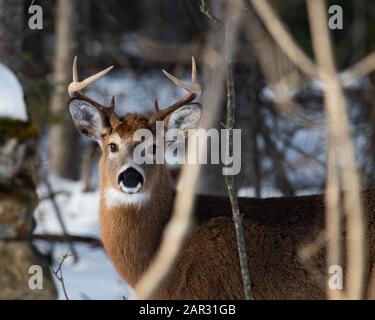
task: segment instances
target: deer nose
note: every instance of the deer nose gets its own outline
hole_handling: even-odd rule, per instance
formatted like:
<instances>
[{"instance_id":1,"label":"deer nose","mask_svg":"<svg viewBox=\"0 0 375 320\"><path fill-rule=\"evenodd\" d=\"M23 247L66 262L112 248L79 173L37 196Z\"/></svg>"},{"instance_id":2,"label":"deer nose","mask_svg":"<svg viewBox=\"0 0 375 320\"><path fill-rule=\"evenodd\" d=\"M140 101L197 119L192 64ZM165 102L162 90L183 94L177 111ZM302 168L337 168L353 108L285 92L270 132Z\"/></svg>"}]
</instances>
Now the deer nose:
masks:
<instances>
[{"instance_id":1,"label":"deer nose","mask_svg":"<svg viewBox=\"0 0 375 320\"><path fill-rule=\"evenodd\" d=\"M118 183L120 187L123 192L131 194L136 193L140 190L143 185L144 181L144 177L143 176L139 171L132 167L130 167L125 170L119 174L118 179Z\"/></svg>"}]
</instances>

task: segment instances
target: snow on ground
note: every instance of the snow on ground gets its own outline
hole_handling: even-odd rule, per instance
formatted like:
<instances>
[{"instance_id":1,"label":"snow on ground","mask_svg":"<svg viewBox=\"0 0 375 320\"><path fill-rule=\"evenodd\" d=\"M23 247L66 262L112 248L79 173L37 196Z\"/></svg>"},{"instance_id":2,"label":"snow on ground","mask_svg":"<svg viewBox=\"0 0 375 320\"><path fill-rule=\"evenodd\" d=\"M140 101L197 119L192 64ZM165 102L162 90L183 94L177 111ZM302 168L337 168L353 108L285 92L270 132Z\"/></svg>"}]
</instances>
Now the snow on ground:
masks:
<instances>
[{"instance_id":1,"label":"snow on ground","mask_svg":"<svg viewBox=\"0 0 375 320\"><path fill-rule=\"evenodd\" d=\"M24 99L23 90L18 80L12 71L8 68L2 64L0 64L0 118L10 118L24 121L28 121Z\"/></svg>"},{"instance_id":2,"label":"snow on ground","mask_svg":"<svg viewBox=\"0 0 375 320\"><path fill-rule=\"evenodd\" d=\"M73 263L73 258L66 259L63 265L63 274L68 295L70 299L123 299L124 296L129 297L131 290L117 274L102 248L93 248L85 244L75 244L75 248L78 252L79 260L77 263ZM59 194L57 197L58 204L62 212L63 219L67 227L69 233L77 235L99 237L98 208L99 200L99 196L98 192L83 193L80 182L71 182L54 176L50 181L54 191L67 191L71 194ZM34 233L54 233L61 234L62 232L52 205L51 201L43 200L35 210L35 217L37 221L37 227ZM40 250L44 252L52 250L54 261L53 269L56 270L61 256L70 251L67 244L54 244L52 247L41 240L36 243ZM39 196L42 197L47 194L46 187L42 184L38 189ZM65 299L60 284L56 280L56 285L59 291L59 299Z\"/></svg>"}]
</instances>

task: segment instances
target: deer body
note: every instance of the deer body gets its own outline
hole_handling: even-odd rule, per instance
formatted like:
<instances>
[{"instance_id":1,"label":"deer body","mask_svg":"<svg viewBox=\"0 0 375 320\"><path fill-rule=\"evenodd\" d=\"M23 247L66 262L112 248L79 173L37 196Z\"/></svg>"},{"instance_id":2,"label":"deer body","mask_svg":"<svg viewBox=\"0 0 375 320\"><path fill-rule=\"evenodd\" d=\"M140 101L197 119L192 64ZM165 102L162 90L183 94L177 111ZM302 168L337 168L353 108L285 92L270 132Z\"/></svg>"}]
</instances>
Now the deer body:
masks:
<instances>
[{"instance_id":1,"label":"deer body","mask_svg":"<svg viewBox=\"0 0 375 320\"><path fill-rule=\"evenodd\" d=\"M241 212L245 212L244 225L247 253L254 294L255 299L321 299L325 298L324 283L319 284L302 263L299 256L299 250L315 241L324 227L324 196L305 196L299 197L264 199L240 199ZM244 295L233 223L230 214L230 202L223 197L199 196L197 201L195 217L196 225L188 238L172 272L152 297L156 299L243 299ZM170 196L166 199L153 198L149 205L154 207L137 208L132 206L111 209L100 207L102 238L106 249L120 275L131 285L135 285L153 258L160 243L163 230L171 213L173 202L173 192L170 186ZM375 190L369 190L363 193L368 223L367 245L370 266L374 264L375 250L375 213L370 209L375 207ZM315 268L321 273L325 273L325 254L323 249L312 260ZM168 212L159 209L161 204L163 208L169 208Z\"/></svg>"},{"instance_id":2,"label":"deer body","mask_svg":"<svg viewBox=\"0 0 375 320\"><path fill-rule=\"evenodd\" d=\"M108 72L110 68L79 83L75 60L73 67L73 80L68 89L70 95L69 110L76 128L85 135L99 142L103 153L100 162L100 219L101 235L105 248L117 271L133 287L147 268L157 252L167 223L171 216L174 200L174 193L169 172L164 164L141 164L134 158L135 150L142 144L135 137L138 130L148 130L155 135L155 122L162 121L163 127L177 129L184 133L186 129L197 127L201 112L201 106L192 102L200 92L200 87L196 80L196 67L193 59L192 70L192 84L187 84L164 72L176 85L188 91L187 95L169 107L161 110L155 102L155 114L150 117L137 114L129 114L120 119L114 112L114 99L109 107L101 105L82 94L80 90ZM324 298L325 283L318 283L299 260L299 249L314 242L324 227L324 208L322 196L272 199L241 199L240 210L245 213L244 226L246 245L254 297L258 299L313 299ZM244 298L234 226L230 215L231 209L228 199L218 197L198 196L195 212L195 226L185 243L172 271L153 294L152 299L240 299ZM375 242L375 215L372 209L375 205L375 190L364 192L365 207L368 219L368 247L369 265L373 265ZM320 250L312 259L315 269L324 274L326 269L324 250ZM153 150L150 156L156 157Z\"/></svg>"}]
</instances>

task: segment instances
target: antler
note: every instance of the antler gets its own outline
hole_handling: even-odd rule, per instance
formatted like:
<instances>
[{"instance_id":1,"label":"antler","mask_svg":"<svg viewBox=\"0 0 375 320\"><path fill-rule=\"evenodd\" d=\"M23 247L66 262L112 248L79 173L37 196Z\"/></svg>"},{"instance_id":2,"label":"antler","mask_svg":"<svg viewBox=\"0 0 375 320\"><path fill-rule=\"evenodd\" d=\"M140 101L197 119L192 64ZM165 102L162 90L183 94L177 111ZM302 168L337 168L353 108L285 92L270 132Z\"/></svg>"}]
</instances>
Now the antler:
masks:
<instances>
[{"instance_id":1,"label":"antler","mask_svg":"<svg viewBox=\"0 0 375 320\"><path fill-rule=\"evenodd\" d=\"M113 128L117 126L120 122L120 121L114 110L115 106L115 98L113 97L110 105L106 106L102 105L83 94L81 90L85 88L89 85L96 81L103 76L113 69L113 66L109 67L108 68L81 81L78 80L77 57L75 57L73 63L73 80L68 87L68 91L69 95L72 99L80 99L86 101L92 105L100 111L104 113L105 117Z\"/></svg>"},{"instance_id":2,"label":"antler","mask_svg":"<svg viewBox=\"0 0 375 320\"><path fill-rule=\"evenodd\" d=\"M197 80L197 74L196 65L194 57L192 57L192 69L191 84L186 83L181 81L174 76L163 69L162 71L166 77L170 80L177 86L186 90L189 93L183 97L178 101L170 106L162 110L159 108L157 100L155 100L154 110L154 114L152 118L151 117L152 122L160 121L165 119L169 115L176 110L181 107L188 104L198 97L201 93L201 87Z\"/></svg>"}]
</instances>

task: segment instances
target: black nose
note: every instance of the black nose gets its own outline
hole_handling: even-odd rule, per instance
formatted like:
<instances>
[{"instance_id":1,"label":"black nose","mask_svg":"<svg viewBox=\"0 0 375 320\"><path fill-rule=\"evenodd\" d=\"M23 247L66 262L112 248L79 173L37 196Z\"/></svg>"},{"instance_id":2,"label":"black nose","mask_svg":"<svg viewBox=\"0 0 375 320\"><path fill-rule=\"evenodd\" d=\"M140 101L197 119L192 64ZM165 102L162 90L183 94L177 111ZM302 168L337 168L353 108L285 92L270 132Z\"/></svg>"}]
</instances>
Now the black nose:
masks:
<instances>
[{"instance_id":1,"label":"black nose","mask_svg":"<svg viewBox=\"0 0 375 320\"><path fill-rule=\"evenodd\" d=\"M142 187L144 180L142 174L132 167L129 167L118 176L118 182L121 186L121 184L125 187L130 189L137 188L140 184Z\"/></svg>"}]
</instances>

